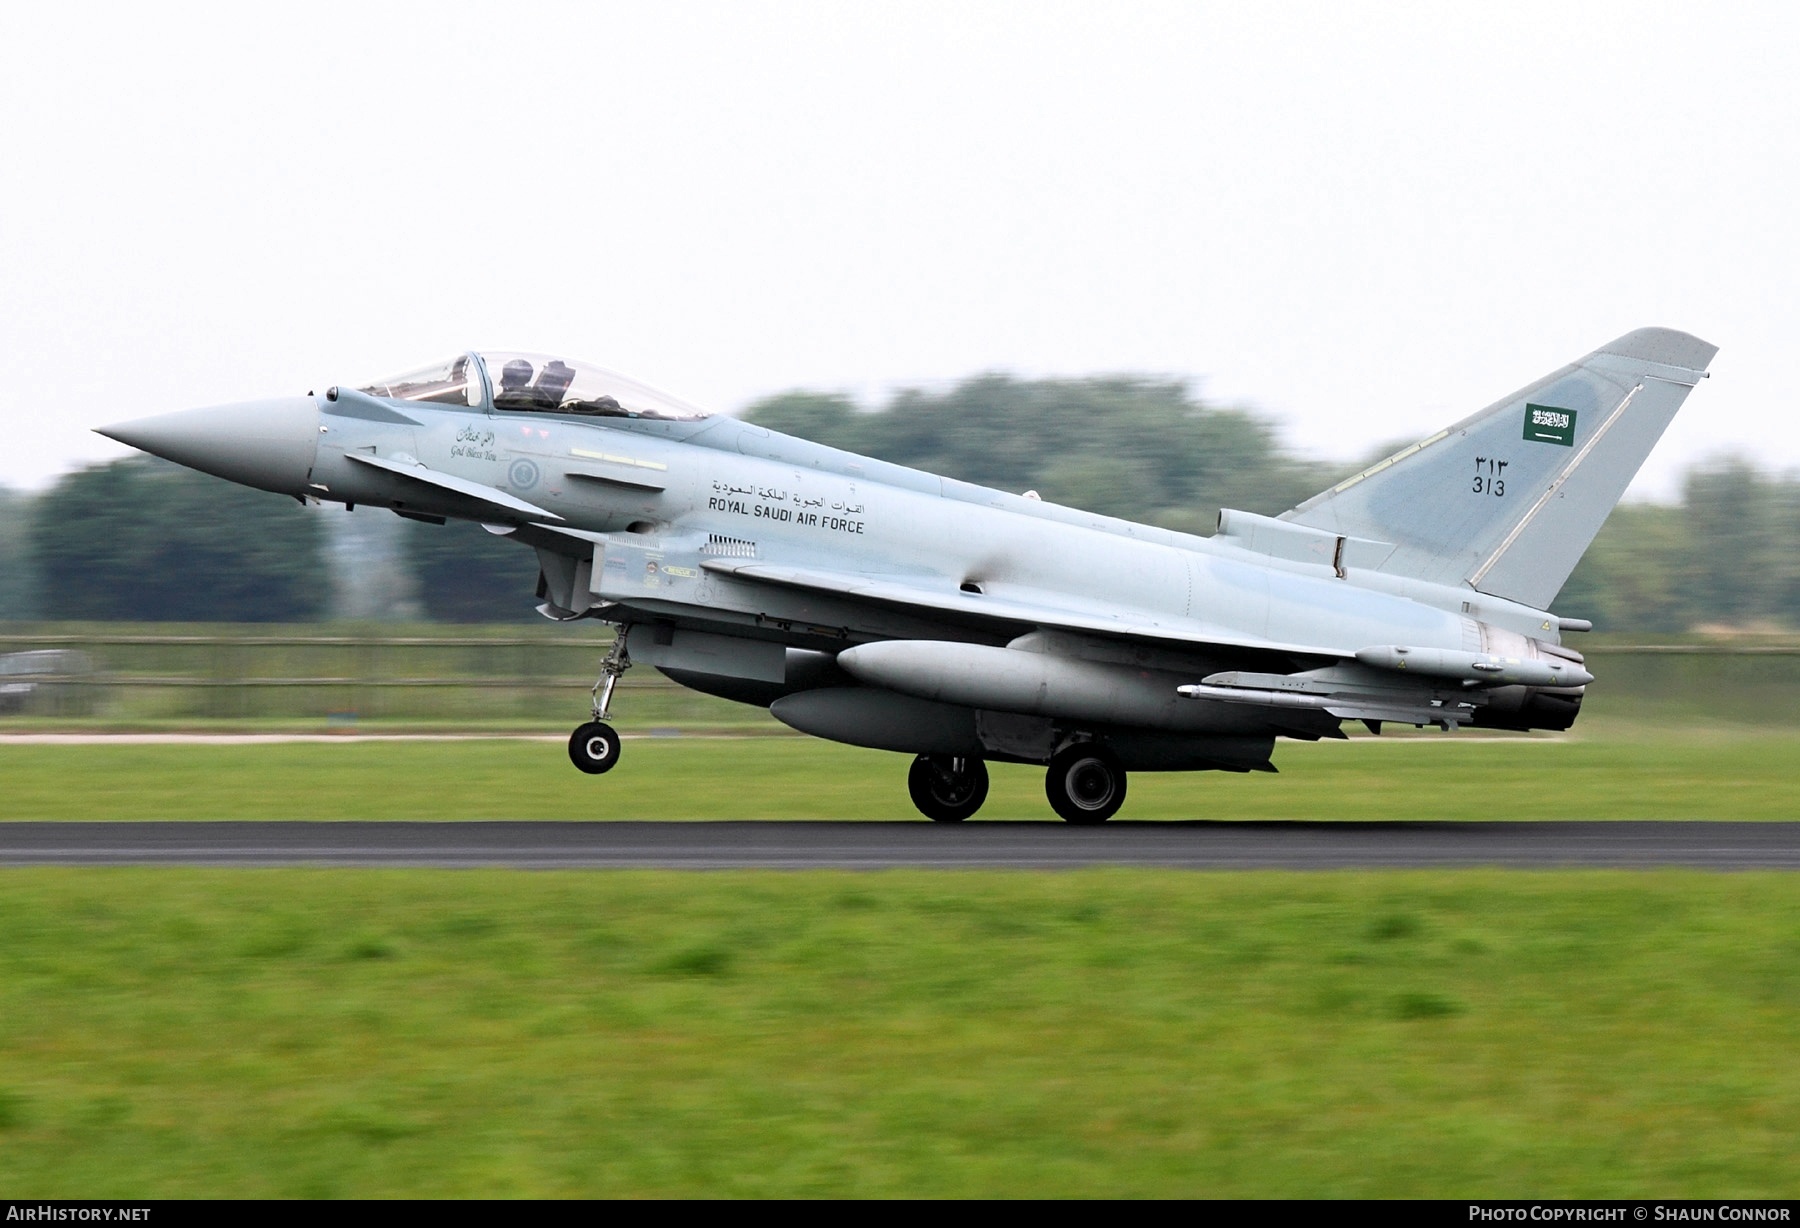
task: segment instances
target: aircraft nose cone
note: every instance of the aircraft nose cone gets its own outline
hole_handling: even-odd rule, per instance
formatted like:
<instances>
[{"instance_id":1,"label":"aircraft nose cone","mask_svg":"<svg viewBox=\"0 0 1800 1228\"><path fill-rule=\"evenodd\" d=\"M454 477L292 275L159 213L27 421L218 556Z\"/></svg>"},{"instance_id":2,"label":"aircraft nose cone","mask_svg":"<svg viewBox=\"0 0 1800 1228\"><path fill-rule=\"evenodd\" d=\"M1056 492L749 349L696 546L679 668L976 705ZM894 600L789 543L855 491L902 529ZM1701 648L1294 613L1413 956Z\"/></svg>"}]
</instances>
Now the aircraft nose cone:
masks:
<instances>
[{"instance_id":1,"label":"aircraft nose cone","mask_svg":"<svg viewBox=\"0 0 1800 1228\"><path fill-rule=\"evenodd\" d=\"M252 487L290 495L303 494L315 459L319 432L319 409L313 397L287 397L178 411L97 428L98 433L135 448L197 470Z\"/></svg>"}]
</instances>

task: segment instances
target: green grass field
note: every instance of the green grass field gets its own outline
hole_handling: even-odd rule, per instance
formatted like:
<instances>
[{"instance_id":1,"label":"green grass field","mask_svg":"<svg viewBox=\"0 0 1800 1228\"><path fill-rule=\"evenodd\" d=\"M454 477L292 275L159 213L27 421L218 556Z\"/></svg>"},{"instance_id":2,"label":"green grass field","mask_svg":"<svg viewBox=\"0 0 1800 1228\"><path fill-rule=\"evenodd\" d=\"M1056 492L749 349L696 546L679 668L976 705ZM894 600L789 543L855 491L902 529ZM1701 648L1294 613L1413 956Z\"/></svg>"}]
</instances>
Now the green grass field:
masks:
<instances>
[{"instance_id":1,"label":"green grass field","mask_svg":"<svg viewBox=\"0 0 1800 1228\"><path fill-rule=\"evenodd\" d=\"M908 757L801 739L673 737L630 740L619 768L599 779L575 772L558 742L492 740L249 745L0 745L0 819L917 819L904 789ZM1563 740L1457 735L1279 746L1279 774L1133 774L1123 819L1789 819L1800 817L1800 733L1764 728L1613 726L1610 731ZM1040 768L994 764L992 791L982 818L1047 818Z\"/></svg>"},{"instance_id":2,"label":"green grass field","mask_svg":"<svg viewBox=\"0 0 1800 1228\"><path fill-rule=\"evenodd\" d=\"M0 1191L11 1197L689 1195L1790 1197L1800 1176L1800 877L1765 873L1409 872L706 873L42 868L0 871ZM214 746L0 745L0 818L907 818L903 757L790 738L632 740L620 769L598 780L575 773L557 742L487 740ZM1570 739L1431 737L1281 747L1281 775L1134 775L1125 818L1476 819L1794 818L1800 734L1769 728L1596 723ZM986 818L1047 818L1039 770L999 765Z\"/></svg>"},{"instance_id":3,"label":"green grass field","mask_svg":"<svg viewBox=\"0 0 1800 1228\"><path fill-rule=\"evenodd\" d=\"M592 873L44 869L0 872L0 1188L10 1197L673 1195L1320 1196L1791 1196L1800 1173L1800 895L1787 874L1581 873Z\"/></svg>"}]
</instances>

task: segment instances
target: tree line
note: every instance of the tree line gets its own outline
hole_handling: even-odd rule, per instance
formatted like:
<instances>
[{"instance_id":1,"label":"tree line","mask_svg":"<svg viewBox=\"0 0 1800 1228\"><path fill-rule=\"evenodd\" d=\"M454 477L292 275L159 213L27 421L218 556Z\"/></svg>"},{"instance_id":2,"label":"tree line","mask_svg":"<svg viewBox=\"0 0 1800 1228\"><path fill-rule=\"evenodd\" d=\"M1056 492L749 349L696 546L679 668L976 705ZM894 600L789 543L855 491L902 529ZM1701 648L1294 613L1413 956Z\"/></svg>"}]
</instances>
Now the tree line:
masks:
<instances>
[{"instance_id":1,"label":"tree line","mask_svg":"<svg viewBox=\"0 0 1800 1228\"><path fill-rule=\"evenodd\" d=\"M0 619L299 622L330 618L422 618L463 623L533 618L536 556L473 525L421 526L376 509L309 508L147 458L134 458L74 472L35 497L0 490ZM1283 446L1274 423L1245 411L1207 405L1182 381L1138 377L1026 380L989 373L940 389L907 388L872 410L841 394L798 390L757 401L742 413L747 421L837 447L1001 489L1038 491L1044 499L1196 533L1211 533L1221 506L1275 515L1379 457L1336 463L1301 459ZM1740 458L1705 462L1688 473L1679 504L1626 504L1617 508L1555 605L1560 615L1591 618L1602 630L1674 632L1704 625L1800 627L1800 566L1786 547L1800 527L1800 480L1766 473Z\"/></svg>"}]
</instances>

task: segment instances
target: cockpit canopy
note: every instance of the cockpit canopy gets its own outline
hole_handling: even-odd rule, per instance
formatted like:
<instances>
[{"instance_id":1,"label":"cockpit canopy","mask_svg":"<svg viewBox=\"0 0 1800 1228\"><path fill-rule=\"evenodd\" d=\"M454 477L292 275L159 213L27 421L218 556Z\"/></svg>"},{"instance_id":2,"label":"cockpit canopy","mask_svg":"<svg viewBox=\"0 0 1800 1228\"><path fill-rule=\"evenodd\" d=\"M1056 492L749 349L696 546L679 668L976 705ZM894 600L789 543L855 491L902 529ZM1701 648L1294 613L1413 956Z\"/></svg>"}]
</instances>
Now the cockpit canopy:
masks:
<instances>
[{"instance_id":1,"label":"cockpit canopy","mask_svg":"<svg viewBox=\"0 0 1800 1228\"><path fill-rule=\"evenodd\" d=\"M360 388L370 396L500 412L535 412L667 420L695 420L709 416L704 411L621 375L590 364L531 353L489 351L470 354Z\"/></svg>"}]
</instances>

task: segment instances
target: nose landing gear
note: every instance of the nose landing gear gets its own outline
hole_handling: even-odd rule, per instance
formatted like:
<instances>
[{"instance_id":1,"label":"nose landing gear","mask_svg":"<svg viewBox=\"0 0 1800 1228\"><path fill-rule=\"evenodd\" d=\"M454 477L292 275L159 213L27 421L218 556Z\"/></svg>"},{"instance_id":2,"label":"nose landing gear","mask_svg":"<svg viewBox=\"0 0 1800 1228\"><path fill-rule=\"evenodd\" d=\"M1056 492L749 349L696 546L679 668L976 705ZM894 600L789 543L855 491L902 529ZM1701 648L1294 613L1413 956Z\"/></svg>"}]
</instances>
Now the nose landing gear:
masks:
<instances>
[{"instance_id":1,"label":"nose landing gear","mask_svg":"<svg viewBox=\"0 0 1800 1228\"><path fill-rule=\"evenodd\" d=\"M576 728L569 740L569 754L573 765L587 774L603 774L615 766L620 756L620 740L615 730L607 723L612 693L619 678L631 666L627 646L629 627L620 627L613 644L603 661L601 673L592 691L592 719Z\"/></svg>"}]
</instances>

